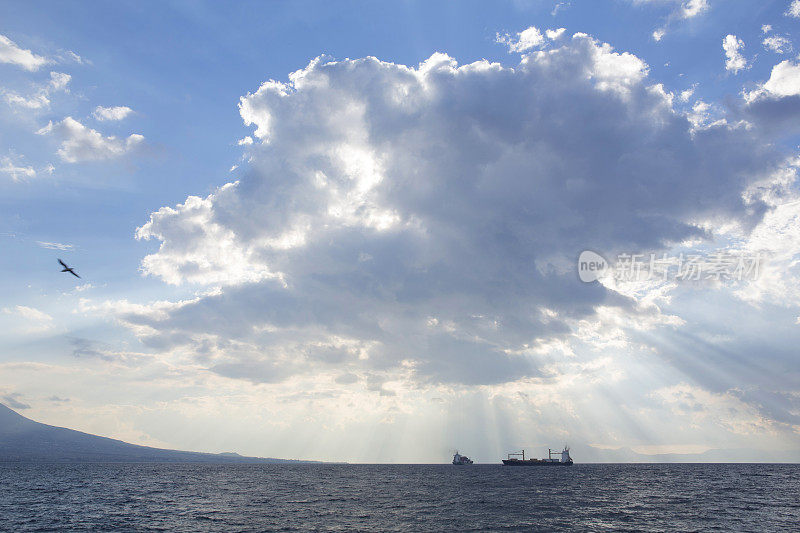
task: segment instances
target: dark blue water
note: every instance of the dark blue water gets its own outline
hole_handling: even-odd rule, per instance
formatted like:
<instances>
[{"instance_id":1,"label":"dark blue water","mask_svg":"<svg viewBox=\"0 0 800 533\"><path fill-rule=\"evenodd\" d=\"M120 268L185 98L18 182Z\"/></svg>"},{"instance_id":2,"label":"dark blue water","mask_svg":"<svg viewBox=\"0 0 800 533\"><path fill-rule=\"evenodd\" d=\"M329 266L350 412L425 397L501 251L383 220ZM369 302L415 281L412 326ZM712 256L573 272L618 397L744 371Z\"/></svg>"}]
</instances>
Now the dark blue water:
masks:
<instances>
[{"instance_id":1,"label":"dark blue water","mask_svg":"<svg viewBox=\"0 0 800 533\"><path fill-rule=\"evenodd\" d=\"M797 531L800 526L800 465L576 465L570 468L514 468L498 466L402 465L270 465L124 464L26 465L0 464L0 528L4 531L59 531L82 530L105 531L444 531Z\"/></svg>"}]
</instances>

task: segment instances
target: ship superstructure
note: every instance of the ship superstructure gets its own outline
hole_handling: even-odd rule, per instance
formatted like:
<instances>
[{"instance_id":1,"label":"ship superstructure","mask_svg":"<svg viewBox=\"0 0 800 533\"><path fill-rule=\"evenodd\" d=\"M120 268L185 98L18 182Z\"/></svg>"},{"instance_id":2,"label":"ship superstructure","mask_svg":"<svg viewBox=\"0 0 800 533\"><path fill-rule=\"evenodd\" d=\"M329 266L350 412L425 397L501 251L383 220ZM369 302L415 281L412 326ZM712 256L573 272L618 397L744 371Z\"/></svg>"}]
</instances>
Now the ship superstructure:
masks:
<instances>
[{"instance_id":1,"label":"ship superstructure","mask_svg":"<svg viewBox=\"0 0 800 533\"><path fill-rule=\"evenodd\" d=\"M560 455L551 449L548 450L548 458L536 459L526 459L524 449L520 452L508 454L508 458L502 461L504 465L509 466L571 466L573 461L569 453L569 447L565 446Z\"/></svg>"},{"instance_id":2,"label":"ship superstructure","mask_svg":"<svg viewBox=\"0 0 800 533\"><path fill-rule=\"evenodd\" d=\"M455 465L469 465L474 464L472 460L466 456L462 455L458 451L454 454L452 464Z\"/></svg>"}]
</instances>

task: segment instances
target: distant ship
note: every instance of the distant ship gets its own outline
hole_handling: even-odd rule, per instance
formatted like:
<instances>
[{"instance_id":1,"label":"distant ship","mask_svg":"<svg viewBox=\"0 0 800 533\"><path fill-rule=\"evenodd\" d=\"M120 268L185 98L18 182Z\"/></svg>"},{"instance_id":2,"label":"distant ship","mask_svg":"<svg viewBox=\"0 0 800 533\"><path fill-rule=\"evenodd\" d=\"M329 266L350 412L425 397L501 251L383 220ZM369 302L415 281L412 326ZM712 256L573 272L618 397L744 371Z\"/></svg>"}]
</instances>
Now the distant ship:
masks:
<instances>
[{"instance_id":1,"label":"distant ship","mask_svg":"<svg viewBox=\"0 0 800 533\"><path fill-rule=\"evenodd\" d=\"M455 465L470 465L474 462L466 456L460 454L457 450L455 454L454 453L452 464Z\"/></svg>"},{"instance_id":2,"label":"distant ship","mask_svg":"<svg viewBox=\"0 0 800 533\"><path fill-rule=\"evenodd\" d=\"M524 450L518 453L509 453L507 459L502 461L504 465L509 466L569 466L573 465L573 461L569 454L569 447L565 446L562 452L560 458L557 457L558 453L548 449L548 459L525 459L525 454ZM555 453L556 457L552 457ZM521 456L521 459L516 457Z\"/></svg>"}]
</instances>

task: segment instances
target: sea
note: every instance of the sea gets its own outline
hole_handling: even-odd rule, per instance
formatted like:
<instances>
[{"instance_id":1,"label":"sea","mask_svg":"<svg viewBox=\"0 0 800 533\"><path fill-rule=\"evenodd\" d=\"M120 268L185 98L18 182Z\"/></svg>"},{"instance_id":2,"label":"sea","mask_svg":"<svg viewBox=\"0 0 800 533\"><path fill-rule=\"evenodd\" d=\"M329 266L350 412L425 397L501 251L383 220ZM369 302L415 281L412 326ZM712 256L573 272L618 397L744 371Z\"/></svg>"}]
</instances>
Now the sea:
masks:
<instances>
[{"instance_id":1,"label":"sea","mask_svg":"<svg viewBox=\"0 0 800 533\"><path fill-rule=\"evenodd\" d=\"M349 531L549 531L731 531L735 532L800 531L800 465L760 464L576 464L571 467L505 467L501 465L471 465L217 464L20 464L0 463L0 530L14 532L37 531L174 531L178 532Z\"/></svg>"}]
</instances>

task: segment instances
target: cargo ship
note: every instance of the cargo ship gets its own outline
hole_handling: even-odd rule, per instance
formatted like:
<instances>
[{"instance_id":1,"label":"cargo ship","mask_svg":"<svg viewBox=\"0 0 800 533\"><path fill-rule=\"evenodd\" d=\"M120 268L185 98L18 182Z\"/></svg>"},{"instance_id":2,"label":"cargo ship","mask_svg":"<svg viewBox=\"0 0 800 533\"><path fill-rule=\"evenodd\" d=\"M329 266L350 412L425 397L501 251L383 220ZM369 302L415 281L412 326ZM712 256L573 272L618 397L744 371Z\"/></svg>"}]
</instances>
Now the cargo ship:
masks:
<instances>
[{"instance_id":1,"label":"cargo ship","mask_svg":"<svg viewBox=\"0 0 800 533\"><path fill-rule=\"evenodd\" d=\"M462 455L458 451L454 454L452 464L455 465L470 465L474 462L466 456Z\"/></svg>"},{"instance_id":2,"label":"cargo ship","mask_svg":"<svg viewBox=\"0 0 800 533\"><path fill-rule=\"evenodd\" d=\"M507 466L569 466L573 465L573 461L569 453L569 449L566 445L558 458L558 452L553 452L550 448L548 451L548 458L544 459L525 459L525 454L524 450L518 453L509 453L507 459L501 462Z\"/></svg>"}]
</instances>

